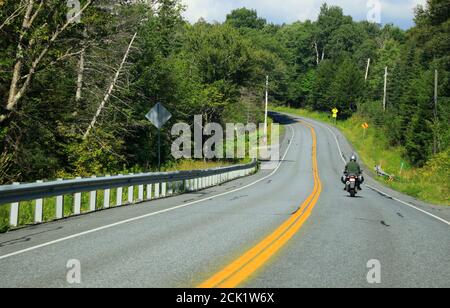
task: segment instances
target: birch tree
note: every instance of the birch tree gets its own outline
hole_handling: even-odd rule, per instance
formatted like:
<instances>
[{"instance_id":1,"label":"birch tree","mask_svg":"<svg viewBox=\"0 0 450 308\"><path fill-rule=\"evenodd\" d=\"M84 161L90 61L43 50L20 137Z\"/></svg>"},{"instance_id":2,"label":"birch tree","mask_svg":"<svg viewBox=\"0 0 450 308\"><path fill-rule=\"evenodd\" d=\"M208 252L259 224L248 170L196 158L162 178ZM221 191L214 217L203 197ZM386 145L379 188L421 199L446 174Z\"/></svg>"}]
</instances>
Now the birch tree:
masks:
<instances>
[{"instance_id":1,"label":"birch tree","mask_svg":"<svg viewBox=\"0 0 450 308\"><path fill-rule=\"evenodd\" d=\"M93 0L87 0L85 4L81 7L79 11L56 26L54 30L49 34L47 39L43 39L37 35L49 26L43 13L48 10L54 9L54 6L61 8L61 5L58 6L55 2L46 2L43 0L25 0L20 2L20 5L24 4L24 11L16 49L15 62L12 75L7 102L5 104L5 108L8 113L0 116L0 122L5 120L9 113L14 111L21 100L28 90L35 74L39 67L43 62L51 49L60 36L72 25L91 4Z\"/></svg>"}]
</instances>

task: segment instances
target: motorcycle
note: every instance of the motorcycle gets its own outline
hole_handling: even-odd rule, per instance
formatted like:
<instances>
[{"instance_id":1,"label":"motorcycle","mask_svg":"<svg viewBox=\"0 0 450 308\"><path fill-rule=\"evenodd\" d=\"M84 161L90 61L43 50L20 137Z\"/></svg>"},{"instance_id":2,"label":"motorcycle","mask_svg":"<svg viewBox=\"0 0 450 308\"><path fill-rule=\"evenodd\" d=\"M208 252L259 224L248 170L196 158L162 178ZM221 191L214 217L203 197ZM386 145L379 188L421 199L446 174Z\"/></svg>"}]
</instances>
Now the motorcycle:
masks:
<instances>
[{"instance_id":1,"label":"motorcycle","mask_svg":"<svg viewBox=\"0 0 450 308\"><path fill-rule=\"evenodd\" d=\"M348 175L346 181L346 190L350 195L352 198L356 197L356 196L358 189L358 177L355 175Z\"/></svg>"}]
</instances>

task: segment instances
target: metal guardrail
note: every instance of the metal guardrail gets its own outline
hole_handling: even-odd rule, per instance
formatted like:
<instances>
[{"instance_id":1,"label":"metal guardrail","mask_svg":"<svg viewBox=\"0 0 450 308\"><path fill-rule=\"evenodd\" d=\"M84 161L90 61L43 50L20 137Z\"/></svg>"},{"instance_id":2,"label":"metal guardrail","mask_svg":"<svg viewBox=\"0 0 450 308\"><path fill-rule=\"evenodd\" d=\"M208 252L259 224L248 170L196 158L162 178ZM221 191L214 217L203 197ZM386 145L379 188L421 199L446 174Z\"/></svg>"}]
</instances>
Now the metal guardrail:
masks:
<instances>
[{"instance_id":1,"label":"metal guardrail","mask_svg":"<svg viewBox=\"0 0 450 308\"><path fill-rule=\"evenodd\" d=\"M43 223L43 215L44 198L51 198L56 197L55 216L53 220L64 218L64 196L73 195L73 212L70 216L82 214L82 193L89 193L89 213L102 209L111 208L111 190L116 189L115 207L162 198L186 192L197 191L252 174L257 171L257 160L249 164L203 170L186 171L163 173L152 173L97 177L46 182L40 181L35 183L23 184L16 183L11 185L0 186L0 204L11 204L10 213L10 227L17 227L19 223L19 216L20 202L34 200L34 223ZM103 206L99 209L97 203L97 191L103 191ZM123 187L128 187L128 201L123 205ZM139 188L135 199L135 186Z\"/></svg>"}]
</instances>

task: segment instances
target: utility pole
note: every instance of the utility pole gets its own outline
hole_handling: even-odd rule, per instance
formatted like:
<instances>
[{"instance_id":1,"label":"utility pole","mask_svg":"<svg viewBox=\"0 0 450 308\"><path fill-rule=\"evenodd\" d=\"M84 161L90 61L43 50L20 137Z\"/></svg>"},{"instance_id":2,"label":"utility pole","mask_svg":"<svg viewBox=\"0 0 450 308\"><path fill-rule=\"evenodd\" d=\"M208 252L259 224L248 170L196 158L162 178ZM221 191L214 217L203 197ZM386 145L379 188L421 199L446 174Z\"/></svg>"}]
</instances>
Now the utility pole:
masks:
<instances>
[{"instance_id":1,"label":"utility pole","mask_svg":"<svg viewBox=\"0 0 450 308\"><path fill-rule=\"evenodd\" d=\"M435 121L434 126L435 124L433 142L434 143L433 146L434 154L435 156L438 152L438 146L439 148L438 142L437 129L436 125L438 124L438 71L436 68L435 73L435 78L434 97L434 119Z\"/></svg>"},{"instance_id":2,"label":"utility pole","mask_svg":"<svg viewBox=\"0 0 450 308\"><path fill-rule=\"evenodd\" d=\"M438 71L436 68L435 73L435 81L434 98L434 113L435 119L437 122L438 118Z\"/></svg>"},{"instance_id":3,"label":"utility pole","mask_svg":"<svg viewBox=\"0 0 450 308\"><path fill-rule=\"evenodd\" d=\"M366 71L365 80L367 83L368 77L370 66L371 60L372 59L368 58Z\"/></svg>"},{"instance_id":4,"label":"utility pole","mask_svg":"<svg viewBox=\"0 0 450 308\"><path fill-rule=\"evenodd\" d=\"M388 67L385 67L384 85L384 90L383 107L383 111L386 111L387 99L387 85L388 71Z\"/></svg>"},{"instance_id":5,"label":"utility pole","mask_svg":"<svg viewBox=\"0 0 450 308\"><path fill-rule=\"evenodd\" d=\"M264 129L264 138L267 138L268 126L268 101L269 83L269 77L267 74L266 79L266 85L265 102L265 112Z\"/></svg>"}]
</instances>

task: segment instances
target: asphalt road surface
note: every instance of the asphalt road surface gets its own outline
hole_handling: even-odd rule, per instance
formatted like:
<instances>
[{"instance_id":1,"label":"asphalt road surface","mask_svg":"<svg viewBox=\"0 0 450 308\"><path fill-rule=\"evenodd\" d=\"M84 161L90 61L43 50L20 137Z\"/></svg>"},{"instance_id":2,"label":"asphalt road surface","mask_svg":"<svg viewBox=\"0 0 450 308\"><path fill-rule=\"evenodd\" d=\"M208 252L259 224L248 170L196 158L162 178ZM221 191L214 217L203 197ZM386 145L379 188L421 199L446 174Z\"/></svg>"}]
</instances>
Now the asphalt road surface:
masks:
<instances>
[{"instance_id":1,"label":"asphalt road surface","mask_svg":"<svg viewBox=\"0 0 450 308\"><path fill-rule=\"evenodd\" d=\"M255 175L199 192L127 207L123 207L27 228L0 235L0 287L263 287L450 287L450 212L448 208L433 207L386 189L368 178L366 188L355 198L350 198L339 181L344 163L341 154L348 155L353 151L342 136L334 129L314 121L278 115L279 120L286 124L287 128L281 148L283 158L277 170L264 170ZM68 284L68 260L78 260L81 268L81 284Z\"/></svg>"}]
</instances>

